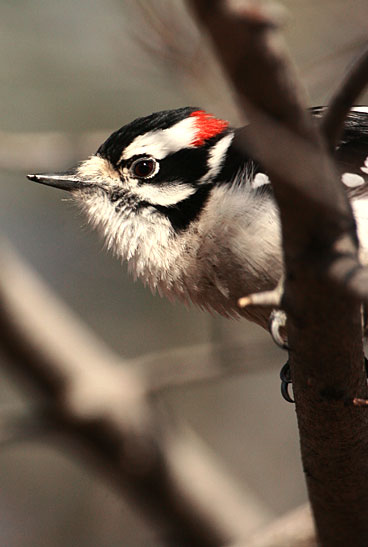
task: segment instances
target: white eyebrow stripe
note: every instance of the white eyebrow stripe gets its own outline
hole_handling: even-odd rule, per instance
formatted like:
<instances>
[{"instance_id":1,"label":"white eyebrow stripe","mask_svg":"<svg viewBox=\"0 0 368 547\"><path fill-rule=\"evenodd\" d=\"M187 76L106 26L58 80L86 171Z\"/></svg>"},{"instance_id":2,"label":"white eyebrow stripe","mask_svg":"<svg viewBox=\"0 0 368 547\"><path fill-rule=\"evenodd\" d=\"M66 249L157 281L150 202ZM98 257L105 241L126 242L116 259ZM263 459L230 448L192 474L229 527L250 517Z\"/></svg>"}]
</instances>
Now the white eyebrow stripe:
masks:
<instances>
[{"instance_id":1,"label":"white eyebrow stripe","mask_svg":"<svg viewBox=\"0 0 368 547\"><path fill-rule=\"evenodd\" d=\"M148 155L160 160L168 155L176 152L184 148L194 148L195 144L192 144L195 139L197 131L195 126L196 122L195 117L189 117L166 129L150 131L135 138L130 145L128 145L121 156L120 160L126 160L136 155Z\"/></svg>"}]
</instances>

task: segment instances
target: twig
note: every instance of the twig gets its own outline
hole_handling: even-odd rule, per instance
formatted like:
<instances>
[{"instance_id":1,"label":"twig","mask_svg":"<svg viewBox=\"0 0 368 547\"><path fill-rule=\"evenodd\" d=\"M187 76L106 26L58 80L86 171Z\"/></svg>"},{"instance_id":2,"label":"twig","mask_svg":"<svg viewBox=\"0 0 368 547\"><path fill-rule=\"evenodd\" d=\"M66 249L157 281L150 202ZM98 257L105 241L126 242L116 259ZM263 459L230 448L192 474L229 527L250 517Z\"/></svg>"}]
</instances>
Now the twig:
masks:
<instances>
[{"instance_id":1,"label":"twig","mask_svg":"<svg viewBox=\"0 0 368 547\"><path fill-rule=\"evenodd\" d=\"M356 101L368 83L368 46L355 61L347 72L345 77L330 100L327 110L321 121L321 130L325 137L328 148L334 150L338 143L342 133L345 119L351 107Z\"/></svg>"},{"instance_id":2,"label":"twig","mask_svg":"<svg viewBox=\"0 0 368 547\"><path fill-rule=\"evenodd\" d=\"M176 87L178 86L188 94L190 103L202 107L219 112L229 121L237 121L237 114L226 80L223 76L216 58L197 26L189 15L185 5L181 2L172 2L172 0L130 0L129 4L133 18L133 29L139 29L139 33L133 32L134 42L139 45L142 53L146 53L156 66L161 66ZM145 74L152 63L150 62L142 67Z\"/></svg>"}]
</instances>

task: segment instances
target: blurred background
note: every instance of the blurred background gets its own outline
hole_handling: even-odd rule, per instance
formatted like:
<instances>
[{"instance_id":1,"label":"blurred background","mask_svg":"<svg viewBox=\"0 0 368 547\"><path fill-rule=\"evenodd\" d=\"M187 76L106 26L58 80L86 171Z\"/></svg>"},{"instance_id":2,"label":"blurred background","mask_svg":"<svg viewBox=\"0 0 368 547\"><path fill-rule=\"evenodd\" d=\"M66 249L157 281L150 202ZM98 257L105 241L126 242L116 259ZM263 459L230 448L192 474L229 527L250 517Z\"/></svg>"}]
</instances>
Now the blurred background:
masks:
<instances>
[{"instance_id":1,"label":"blurred background","mask_svg":"<svg viewBox=\"0 0 368 547\"><path fill-rule=\"evenodd\" d=\"M192 56L198 39L179 0L130 2L122 0L82 0L78 2L50 0L0 0L0 170L0 231L65 302L111 347L124 357L135 358L172 348L217 342L244 345L244 374L216 381L169 389L161 396L168 411L185 422L203 439L244 490L251 493L269 520L302 503L306 497L299 451L294 408L280 398L279 371L287 355L276 349L265 332L248 322L226 320L179 304L173 305L152 294L128 277L124 266L104 251L102 240L88 228L84 219L62 192L29 182L25 177L26 172L64 169L91 154L112 131L137 117L154 111L194 104L237 122L230 95L206 54ZM160 545L160 541L129 504L121 501L95 474L53 447L41 442L24 442L0 450L0 545L11 547L44 547L79 546L100 547ZM362 48L367 36L368 7L367 0L286 0L280 3L287 9L285 33L289 48L304 82L311 105L325 104L349 64ZM28 404L13 382L3 372L0 387L0 405ZM165 25L173 27L178 52L164 31ZM162 14L163 28L148 8L153 5ZM158 52L158 59L150 54L149 49ZM176 59L183 53L183 65ZM368 94L359 102L367 104Z\"/></svg>"}]
</instances>

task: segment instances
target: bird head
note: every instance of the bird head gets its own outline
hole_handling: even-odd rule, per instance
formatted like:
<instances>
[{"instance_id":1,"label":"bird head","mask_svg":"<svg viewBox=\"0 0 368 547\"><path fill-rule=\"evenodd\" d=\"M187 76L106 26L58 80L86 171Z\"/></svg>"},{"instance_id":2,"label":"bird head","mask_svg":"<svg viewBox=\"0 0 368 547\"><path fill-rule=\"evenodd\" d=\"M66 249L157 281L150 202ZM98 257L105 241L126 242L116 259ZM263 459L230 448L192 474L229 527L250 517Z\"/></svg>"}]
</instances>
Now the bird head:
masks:
<instances>
[{"instance_id":1,"label":"bird head","mask_svg":"<svg viewBox=\"0 0 368 547\"><path fill-rule=\"evenodd\" d=\"M135 276L144 277L153 287L159 283L158 279L176 259L175 255L183 252L183 248L171 244L191 227L205 206L212 188L224 167L226 156L234 135L227 122L194 107L186 107L179 109L159 112L135 120L113 133L99 148L96 153L74 168L63 173L28 175L30 180L68 191L86 212L91 223L102 231L108 246L124 259L127 259Z\"/></svg>"},{"instance_id":2,"label":"bird head","mask_svg":"<svg viewBox=\"0 0 368 547\"><path fill-rule=\"evenodd\" d=\"M83 162L76 168L63 173L28 175L30 180L72 192L79 202L89 203L94 195L94 205L97 217L105 218L106 206L110 201L115 216L146 213L148 209L154 216L166 216L174 230L183 230L197 216L207 197L210 187L220 172L233 136L233 131L228 128L228 123L194 107L187 107L179 109L159 112L133 121L112 134L99 148L95 154ZM97 201L99 196L101 215L99 215Z\"/></svg>"}]
</instances>

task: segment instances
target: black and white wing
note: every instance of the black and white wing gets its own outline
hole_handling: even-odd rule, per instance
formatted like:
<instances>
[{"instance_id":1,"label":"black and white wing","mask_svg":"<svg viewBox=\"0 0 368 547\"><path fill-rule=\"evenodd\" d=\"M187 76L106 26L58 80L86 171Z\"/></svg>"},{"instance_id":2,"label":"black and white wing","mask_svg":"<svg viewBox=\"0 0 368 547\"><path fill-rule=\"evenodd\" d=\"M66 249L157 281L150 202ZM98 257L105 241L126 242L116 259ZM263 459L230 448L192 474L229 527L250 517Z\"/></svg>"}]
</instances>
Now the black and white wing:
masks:
<instances>
[{"instance_id":1,"label":"black and white wing","mask_svg":"<svg viewBox=\"0 0 368 547\"><path fill-rule=\"evenodd\" d=\"M337 166L341 175L341 180L348 190L349 197L368 196L368 106L356 106L351 109L345 121L343 135L340 143L336 150L335 155L337 162ZM318 117L327 109L324 107L311 108L312 114Z\"/></svg>"}]
</instances>

